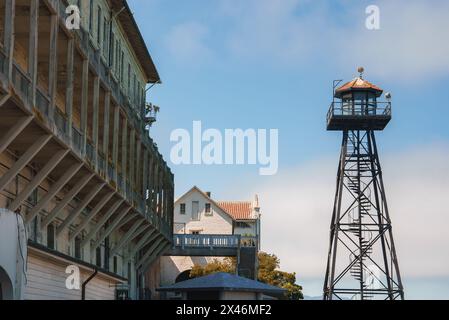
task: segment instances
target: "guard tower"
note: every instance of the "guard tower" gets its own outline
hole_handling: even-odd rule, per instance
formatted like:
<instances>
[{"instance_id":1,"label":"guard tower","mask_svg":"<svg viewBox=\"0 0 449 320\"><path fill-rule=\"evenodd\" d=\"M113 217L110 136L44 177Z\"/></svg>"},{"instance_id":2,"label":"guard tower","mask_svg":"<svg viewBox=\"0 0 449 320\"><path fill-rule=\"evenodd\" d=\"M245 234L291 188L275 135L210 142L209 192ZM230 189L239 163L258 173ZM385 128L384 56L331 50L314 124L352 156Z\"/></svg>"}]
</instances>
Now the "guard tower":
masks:
<instances>
[{"instance_id":1,"label":"guard tower","mask_svg":"<svg viewBox=\"0 0 449 320\"><path fill-rule=\"evenodd\" d=\"M343 135L330 234L330 243L324 289L324 300L356 299L361 300L387 300L404 299L403 289L393 237L392 230L374 132L383 130L391 120L391 94L385 94L386 102L379 101L384 91L363 78L364 69L359 67L360 76L338 88L341 80L334 81L334 99L327 116L327 131L342 131Z\"/></svg>"}]
</instances>

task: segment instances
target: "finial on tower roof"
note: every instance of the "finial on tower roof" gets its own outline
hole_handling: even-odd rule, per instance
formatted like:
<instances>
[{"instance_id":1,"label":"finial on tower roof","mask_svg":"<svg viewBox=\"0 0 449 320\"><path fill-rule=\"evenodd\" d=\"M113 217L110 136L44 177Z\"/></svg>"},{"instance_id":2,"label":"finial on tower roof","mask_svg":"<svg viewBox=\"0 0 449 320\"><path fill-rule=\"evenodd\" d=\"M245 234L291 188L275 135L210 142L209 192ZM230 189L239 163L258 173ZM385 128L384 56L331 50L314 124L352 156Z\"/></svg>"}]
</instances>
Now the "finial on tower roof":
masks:
<instances>
[{"instance_id":1,"label":"finial on tower roof","mask_svg":"<svg viewBox=\"0 0 449 320\"><path fill-rule=\"evenodd\" d=\"M360 73L360 78L363 79L363 74L365 70L363 67L359 67L358 69L359 75Z\"/></svg>"}]
</instances>

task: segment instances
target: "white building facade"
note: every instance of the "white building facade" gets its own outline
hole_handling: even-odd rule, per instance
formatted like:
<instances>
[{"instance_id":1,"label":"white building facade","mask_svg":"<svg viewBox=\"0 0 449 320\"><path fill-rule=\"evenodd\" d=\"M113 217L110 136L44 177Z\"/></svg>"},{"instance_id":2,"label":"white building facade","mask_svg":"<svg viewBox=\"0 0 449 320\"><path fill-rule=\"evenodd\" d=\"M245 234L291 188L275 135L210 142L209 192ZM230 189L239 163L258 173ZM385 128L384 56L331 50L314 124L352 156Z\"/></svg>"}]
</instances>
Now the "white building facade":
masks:
<instances>
[{"instance_id":1,"label":"white building facade","mask_svg":"<svg viewBox=\"0 0 449 320\"><path fill-rule=\"evenodd\" d=\"M194 187L174 202L174 234L199 235L238 235L242 236L243 241L253 241L250 245L260 247L260 218L261 216L258 198L256 195L254 201L217 201L213 200L209 192L204 192L197 187ZM166 286L185 279L194 265L205 265L216 259L223 259L223 257L206 256L202 257L194 256L166 256L161 258L161 285Z\"/></svg>"}]
</instances>

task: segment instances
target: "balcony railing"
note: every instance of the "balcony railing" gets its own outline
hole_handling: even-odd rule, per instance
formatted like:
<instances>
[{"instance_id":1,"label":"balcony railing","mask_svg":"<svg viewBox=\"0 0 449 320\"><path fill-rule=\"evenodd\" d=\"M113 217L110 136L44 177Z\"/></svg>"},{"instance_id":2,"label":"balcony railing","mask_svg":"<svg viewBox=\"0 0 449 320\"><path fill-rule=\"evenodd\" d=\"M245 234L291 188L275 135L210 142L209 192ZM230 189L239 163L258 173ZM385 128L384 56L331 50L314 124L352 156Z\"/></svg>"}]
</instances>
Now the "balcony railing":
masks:
<instances>
[{"instance_id":1,"label":"balcony railing","mask_svg":"<svg viewBox=\"0 0 449 320\"><path fill-rule=\"evenodd\" d=\"M86 145L86 155L88 159L92 162L93 162L95 158L94 157L94 151L95 153L94 146L89 142L87 142Z\"/></svg>"},{"instance_id":2,"label":"balcony railing","mask_svg":"<svg viewBox=\"0 0 449 320\"><path fill-rule=\"evenodd\" d=\"M340 101L332 103L327 115L327 130L383 130L387 125L391 119L391 102L372 102L362 101Z\"/></svg>"},{"instance_id":3,"label":"balcony railing","mask_svg":"<svg viewBox=\"0 0 449 320\"><path fill-rule=\"evenodd\" d=\"M20 67L19 65L15 64L13 65L12 74L12 81L15 87L20 92L18 92L24 102L30 104L31 98L31 80L26 74Z\"/></svg>"},{"instance_id":4,"label":"balcony railing","mask_svg":"<svg viewBox=\"0 0 449 320\"><path fill-rule=\"evenodd\" d=\"M143 122L141 118L141 109L136 100L131 100L121 87L119 82L114 81L110 74L110 69L107 63L102 60L100 51L91 43L89 32L82 28L73 32L77 38L76 43L84 52L89 58L93 67L95 67L102 80L111 87L113 97L125 111L129 118L129 122L138 130L143 129ZM58 133L68 138L70 131L72 132L71 141L74 150L81 156L85 147L86 157L93 162L96 158L97 151L91 143L84 144L84 136L77 128L73 127L69 131L69 122L65 114L56 107L52 110L49 96L46 91L36 87L35 98L35 107L40 113L47 124L52 122L53 128L57 129ZM146 202L142 195L133 191L130 184L126 181L126 192L124 195L129 201L135 205L137 210L160 228L161 232L168 237L171 237L172 227L168 222L157 214L153 212L153 208L148 207ZM32 107L32 82L29 76L21 68L17 63L13 63L12 68L12 76L10 80L14 87L16 94L30 107ZM106 175L111 181L115 179L115 168L105 159L99 153L98 158L98 169ZM8 71L8 56L0 47L0 72L4 77ZM59 16L65 20L66 16L65 9L67 5L67 0L49 0L49 3L54 6L59 2L59 8L58 12ZM151 150L157 153L157 148L145 132L142 132L142 141L150 146ZM123 190L123 176L118 176L116 180L118 188Z\"/></svg>"},{"instance_id":5,"label":"balcony railing","mask_svg":"<svg viewBox=\"0 0 449 320\"><path fill-rule=\"evenodd\" d=\"M205 234L203 235L181 234L173 234L173 247L190 248L208 248L212 249L217 248L228 248L251 247L256 247L257 241L255 237L243 237L239 235L209 235Z\"/></svg>"},{"instance_id":6,"label":"balcony railing","mask_svg":"<svg viewBox=\"0 0 449 320\"><path fill-rule=\"evenodd\" d=\"M42 90L38 88L36 92L36 106L40 112L44 115L48 117L49 115L50 102L48 96L44 94Z\"/></svg>"},{"instance_id":7,"label":"balcony railing","mask_svg":"<svg viewBox=\"0 0 449 320\"><path fill-rule=\"evenodd\" d=\"M72 141L73 145L78 152L79 153L81 154L82 150L82 144L83 140L82 135L78 129L74 127L72 127Z\"/></svg>"},{"instance_id":8,"label":"balcony railing","mask_svg":"<svg viewBox=\"0 0 449 320\"><path fill-rule=\"evenodd\" d=\"M68 134L68 126L66 117L59 108L56 108L55 111L54 118L56 126L61 134L65 136Z\"/></svg>"}]
</instances>

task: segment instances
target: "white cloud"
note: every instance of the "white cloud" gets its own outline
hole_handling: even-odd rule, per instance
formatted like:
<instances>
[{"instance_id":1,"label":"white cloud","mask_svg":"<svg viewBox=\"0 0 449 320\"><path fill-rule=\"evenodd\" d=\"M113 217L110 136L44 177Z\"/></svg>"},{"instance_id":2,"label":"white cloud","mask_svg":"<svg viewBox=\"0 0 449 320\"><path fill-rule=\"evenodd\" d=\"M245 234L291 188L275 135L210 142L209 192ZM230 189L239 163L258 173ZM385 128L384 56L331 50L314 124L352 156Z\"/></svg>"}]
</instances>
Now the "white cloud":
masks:
<instances>
[{"instance_id":1,"label":"white cloud","mask_svg":"<svg viewBox=\"0 0 449 320\"><path fill-rule=\"evenodd\" d=\"M380 9L380 30L367 30L365 26L366 15L365 8L370 3L341 1L340 2L295 0L259 0L237 1L223 0L221 7L223 14L229 16L232 21L228 36L228 48L234 54L257 61L264 60L278 64L306 66L313 64L331 64L344 70L353 69L359 65L364 65L370 74L380 77L389 78L393 76L402 80L417 81L434 76L447 76L449 72L449 43L447 39L449 3L445 1L375 1Z\"/></svg>"},{"instance_id":2,"label":"white cloud","mask_svg":"<svg viewBox=\"0 0 449 320\"><path fill-rule=\"evenodd\" d=\"M194 63L203 62L203 61L211 58L212 52L207 45L207 38L210 30L204 25L200 23L192 21L173 26L166 36L165 39L165 46L172 57L181 62Z\"/></svg>"},{"instance_id":3,"label":"white cloud","mask_svg":"<svg viewBox=\"0 0 449 320\"><path fill-rule=\"evenodd\" d=\"M449 251L447 247L449 243L449 211L447 203L449 192L449 145L432 145L387 155L381 159L384 171L384 177L401 271L404 277L449 276ZM333 159L322 159L307 165L285 171L262 186L258 186L263 213L262 228L262 242L263 250L275 253L279 256L284 269L297 272L299 278L315 278L324 276L329 236L329 230L335 185L338 155Z\"/></svg>"}]
</instances>

